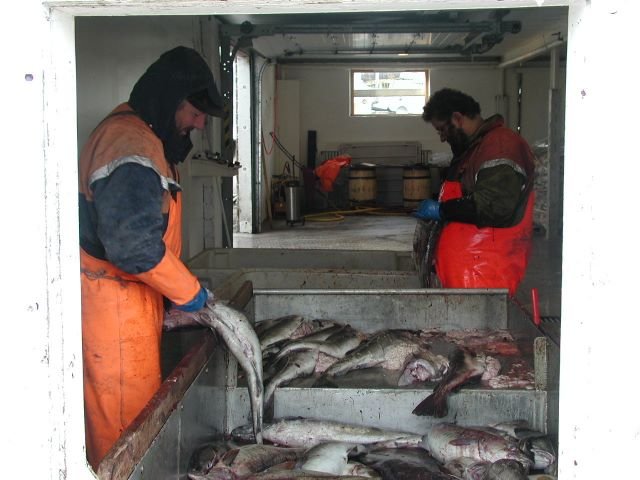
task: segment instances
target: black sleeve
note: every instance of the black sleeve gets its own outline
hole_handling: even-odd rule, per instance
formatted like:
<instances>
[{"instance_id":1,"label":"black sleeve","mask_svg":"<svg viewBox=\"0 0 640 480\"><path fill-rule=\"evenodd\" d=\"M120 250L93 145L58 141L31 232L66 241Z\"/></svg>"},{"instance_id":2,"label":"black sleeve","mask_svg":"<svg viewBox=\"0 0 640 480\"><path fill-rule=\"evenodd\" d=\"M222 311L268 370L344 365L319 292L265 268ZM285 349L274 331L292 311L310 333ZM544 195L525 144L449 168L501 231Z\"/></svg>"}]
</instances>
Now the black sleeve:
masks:
<instances>
[{"instance_id":1,"label":"black sleeve","mask_svg":"<svg viewBox=\"0 0 640 480\"><path fill-rule=\"evenodd\" d=\"M478 173L474 191L469 195L462 198L443 202L441 212L444 219L448 221L455 221L474 224L480 227L508 227L513 225L523 198L524 177L510 166L504 164L482 169Z\"/></svg>"},{"instance_id":2,"label":"black sleeve","mask_svg":"<svg viewBox=\"0 0 640 480\"><path fill-rule=\"evenodd\" d=\"M472 196L467 196L458 199L450 200L442 203L440 209L441 215L445 221L454 221L464 223L468 223L477 224L477 216L475 202Z\"/></svg>"},{"instance_id":3,"label":"black sleeve","mask_svg":"<svg viewBox=\"0 0 640 480\"><path fill-rule=\"evenodd\" d=\"M96 181L92 186L95 206L97 214L97 234L105 249L106 258L123 271L134 274L148 271L157 265L165 255L165 245L163 240L165 221L162 212L163 190L159 176L153 169L134 163L127 163L117 168L109 177Z\"/></svg>"}]
</instances>

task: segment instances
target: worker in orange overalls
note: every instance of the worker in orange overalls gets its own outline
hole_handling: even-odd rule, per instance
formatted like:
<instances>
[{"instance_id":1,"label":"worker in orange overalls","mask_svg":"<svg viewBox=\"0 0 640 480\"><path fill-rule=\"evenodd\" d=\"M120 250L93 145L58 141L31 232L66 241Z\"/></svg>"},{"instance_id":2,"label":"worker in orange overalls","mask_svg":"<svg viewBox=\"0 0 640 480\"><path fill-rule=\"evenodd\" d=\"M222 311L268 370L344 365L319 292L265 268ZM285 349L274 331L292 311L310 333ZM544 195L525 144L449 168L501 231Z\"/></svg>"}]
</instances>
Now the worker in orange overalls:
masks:
<instances>
[{"instance_id":1,"label":"worker in orange overalls","mask_svg":"<svg viewBox=\"0 0 640 480\"><path fill-rule=\"evenodd\" d=\"M165 304L186 311L197 311L203 307L209 293L180 260L181 242L181 190L176 166L185 159L192 147L190 132L194 129L204 129L207 115L222 116L222 101L210 69L202 57L192 48L178 47L161 55L137 81L127 102L116 107L95 129L81 152L79 164L79 195L85 416L87 457L94 470L123 431L141 411L161 384L160 344Z\"/></svg>"},{"instance_id":2,"label":"worker in orange overalls","mask_svg":"<svg viewBox=\"0 0 640 480\"><path fill-rule=\"evenodd\" d=\"M454 156L443 183L438 200L426 199L418 206L416 217L443 222L443 228L435 252L435 270L443 288L507 288L512 297L524 276L531 249L534 197L533 193L534 167L534 156L527 142L517 133L504 126L504 119L498 114L483 120L478 102L468 95L456 90L445 88L434 93L424 107L423 119L432 124L439 134L441 141L449 143Z\"/></svg>"}]
</instances>

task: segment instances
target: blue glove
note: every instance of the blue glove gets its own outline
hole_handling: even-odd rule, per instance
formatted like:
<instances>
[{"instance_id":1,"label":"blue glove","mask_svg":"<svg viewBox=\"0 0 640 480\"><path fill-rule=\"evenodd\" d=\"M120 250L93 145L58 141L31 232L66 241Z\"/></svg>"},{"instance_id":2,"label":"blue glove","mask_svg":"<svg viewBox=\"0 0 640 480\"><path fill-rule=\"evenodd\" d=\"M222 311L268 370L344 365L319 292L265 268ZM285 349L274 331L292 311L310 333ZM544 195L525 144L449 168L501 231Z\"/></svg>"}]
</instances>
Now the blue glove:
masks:
<instances>
[{"instance_id":1,"label":"blue glove","mask_svg":"<svg viewBox=\"0 0 640 480\"><path fill-rule=\"evenodd\" d=\"M440 209L440 202L430 199L426 199L421 202L418 206L415 216L422 219L427 220L441 220Z\"/></svg>"},{"instance_id":2,"label":"blue glove","mask_svg":"<svg viewBox=\"0 0 640 480\"><path fill-rule=\"evenodd\" d=\"M198 293L192 300L185 304L181 305L174 305L175 308L184 312L195 312L201 309L205 306L208 296L208 292L206 288L202 287Z\"/></svg>"}]
</instances>

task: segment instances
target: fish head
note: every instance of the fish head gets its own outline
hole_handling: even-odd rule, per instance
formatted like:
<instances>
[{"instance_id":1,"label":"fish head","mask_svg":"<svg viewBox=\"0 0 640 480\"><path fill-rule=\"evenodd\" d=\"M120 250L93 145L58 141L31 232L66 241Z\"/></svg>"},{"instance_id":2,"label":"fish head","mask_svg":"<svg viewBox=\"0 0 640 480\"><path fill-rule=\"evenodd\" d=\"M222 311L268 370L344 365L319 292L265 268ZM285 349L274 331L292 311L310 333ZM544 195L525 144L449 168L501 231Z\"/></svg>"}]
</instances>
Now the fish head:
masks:
<instances>
[{"instance_id":1,"label":"fish head","mask_svg":"<svg viewBox=\"0 0 640 480\"><path fill-rule=\"evenodd\" d=\"M189 473L194 476L204 475L213 467L217 464L230 447L222 441L218 442L214 442L208 443L195 450L190 461Z\"/></svg>"},{"instance_id":2,"label":"fish head","mask_svg":"<svg viewBox=\"0 0 640 480\"><path fill-rule=\"evenodd\" d=\"M231 468L223 466L216 466L211 469L205 476L195 478L189 475L189 480L237 480L240 478Z\"/></svg>"},{"instance_id":3,"label":"fish head","mask_svg":"<svg viewBox=\"0 0 640 480\"><path fill-rule=\"evenodd\" d=\"M484 480L527 480L527 471L518 461L510 459L500 459L489 466L485 473Z\"/></svg>"},{"instance_id":4,"label":"fish head","mask_svg":"<svg viewBox=\"0 0 640 480\"><path fill-rule=\"evenodd\" d=\"M432 363L425 359L415 358L408 362L398 382L398 386L405 386L433 380L439 376L437 368Z\"/></svg>"},{"instance_id":5,"label":"fish head","mask_svg":"<svg viewBox=\"0 0 640 480\"><path fill-rule=\"evenodd\" d=\"M244 443L255 442L255 437L252 424L247 424L237 427L231 431L231 435L233 439Z\"/></svg>"}]
</instances>

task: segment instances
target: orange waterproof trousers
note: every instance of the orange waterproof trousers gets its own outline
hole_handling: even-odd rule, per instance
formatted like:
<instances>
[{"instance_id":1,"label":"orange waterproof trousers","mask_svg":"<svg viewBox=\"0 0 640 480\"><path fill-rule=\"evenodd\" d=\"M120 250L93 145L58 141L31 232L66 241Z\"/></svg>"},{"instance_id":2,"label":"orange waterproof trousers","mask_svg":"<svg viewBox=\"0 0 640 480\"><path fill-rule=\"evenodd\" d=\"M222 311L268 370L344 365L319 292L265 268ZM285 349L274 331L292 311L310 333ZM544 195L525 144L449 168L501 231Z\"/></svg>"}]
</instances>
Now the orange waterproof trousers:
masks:
<instances>
[{"instance_id":1,"label":"orange waterproof trousers","mask_svg":"<svg viewBox=\"0 0 640 480\"><path fill-rule=\"evenodd\" d=\"M144 283L120 278L114 266L91 256L81 250L81 278L82 294L84 383L87 455L89 462L95 469L126 427L133 421L161 385L160 346L163 316L163 297Z\"/></svg>"}]
</instances>

